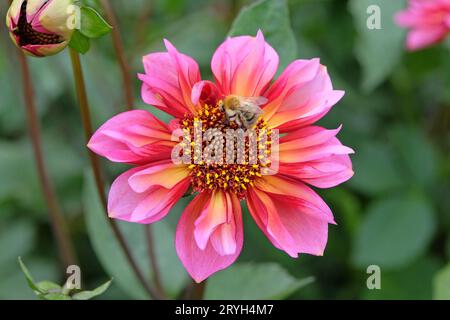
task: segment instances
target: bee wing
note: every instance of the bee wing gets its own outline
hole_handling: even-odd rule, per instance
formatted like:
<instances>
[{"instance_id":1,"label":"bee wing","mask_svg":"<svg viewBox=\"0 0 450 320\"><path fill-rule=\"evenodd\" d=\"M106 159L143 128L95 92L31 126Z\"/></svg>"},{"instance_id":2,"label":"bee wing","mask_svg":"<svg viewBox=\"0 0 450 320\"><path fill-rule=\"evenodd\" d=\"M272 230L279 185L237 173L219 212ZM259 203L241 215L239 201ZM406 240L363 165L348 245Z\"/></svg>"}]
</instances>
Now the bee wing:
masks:
<instances>
[{"instance_id":1,"label":"bee wing","mask_svg":"<svg viewBox=\"0 0 450 320\"><path fill-rule=\"evenodd\" d=\"M263 112L261 108L256 104L249 101L244 101L246 102L242 103L240 107L241 111L242 112L247 113L254 114L258 116L262 114Z\"/></svg>"},{"instance_id":2,"label":"bee wing","mask_svg":"<svg viewBox=\"0 0 450 320\"><path fill-rule=\"evenodd\" d=\"M258 97L246 97L242 99L245 101L254 104L258 106L260 106L265 105L268 101L268 99L264 97L260 96Z\"/></svg>"},{"instance_id":3,"label":"bee wing","mask_svg":"<svg viewBox=\"0 0 450 320\"><path fill-rule=\"evenodd\" d=\"M246 128L249 129L256 123L260 116L263 112L261 108L256 104L248 101L245 101L245 102L241 104L239 115L241 121Z\"/></svg>"}]
</instances>

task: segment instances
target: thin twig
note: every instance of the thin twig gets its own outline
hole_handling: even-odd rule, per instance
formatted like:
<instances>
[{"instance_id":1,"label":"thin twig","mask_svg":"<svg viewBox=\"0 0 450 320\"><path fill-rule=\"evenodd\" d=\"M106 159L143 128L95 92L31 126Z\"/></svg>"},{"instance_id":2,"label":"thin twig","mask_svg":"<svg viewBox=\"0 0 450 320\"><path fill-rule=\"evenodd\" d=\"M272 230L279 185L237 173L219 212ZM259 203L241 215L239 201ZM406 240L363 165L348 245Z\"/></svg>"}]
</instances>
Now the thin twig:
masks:
<instances>
[{"instance_id":1,"label":"thin twig","mask_svg":"<svg viewBox=\"0 0 450 320\"><path fill-rule=\"evenodd\" d=\"M112 37L115 50L121 71L122 75L126 101L128 110L132 110L134 106L134 99L131 80L130 79L130 67L125 56L123 42L121 37L119 25L113 8L108 0L101 0L101 3L106 15L108 21L112 26ZM151 230L151 226L148 224L145 228L149 258L153 271L155 287L161 296L165 296L157 261L154 248L154 241ZM149 4L145 7L148 8Z\"/></svg>"},{"instance_id":2,"label":"thin twig","mask_svg":"<svg viewBox=\"0 0 450 320\"><path fill-rule=\"evenodd\" d=\"M36 165L40 182L44 195L47 204L49 217L54 235L57 243L60 260L64 268L64 273L67 266L75 264L76 260L72 242L68 232L67 226L59 204L55 192L44 163L41 138L41 131L34 98L34 91L30 72L27 60L23 52L17 50L20 63L22 76L24 87L24 95L26 110L26 115L28 127L33 148Z\"/></svg>"},{"instance_id":3,"label":"thin twig","mask_svg":"<svg viewBox=\"0 0 450 320\"><path fill-rule=\"evenodd\" d=\"M135 35L134 38L134 45L138 50L142 49L142 47L145 41L145 37L147 30L149 26L149 20L152 14L152 0L149 0L144 7L143 7L135 21L136 21L133 33Z\"/></svg>"},{"instance_id":4,"label":"thin twig","mask_svg":"<svg viewBox=\"0 0 450 320\"><path fill-rule=\"evenodd\" d=\"M71 58L77 94L79 103L86 141L87 142L91 137L93 133L87 96L83 74L79 54L73 49L69 49ZM162 299L158 292L148 284L140 269L134 259L124 237L113 219L108 219L114 234L118 241L129 263L142 285L153 299ZM89 150L89 157L95 179L97 190L101 200L105 212L107 212L107 203L104 188L103 178L102 177L100 167L99 158Z\"/></svg>"},{"instance_id":5,"label":"thin twig","mask_svg":"<svg viewBox=\"0 0 450 320\"><path fill-rule=\"evenodd\" d=\"M117 19L113 8L109 2L109 0L100 0L108 21L112 26L113 28L111 33L114 47L117 58L121 71L127 108L128 110L132 110L134 106L134 97L131 80L130 73L130 67L128 63L126 58L122 39L119 28Z\"/></svg>"},{"instance_id":6,"label":"thin twig","mask_svg":"<svg viewBox=\"0 0 450 320\"><path fill-rule=\"evenodd\" d=\"M145 226L145 231L147 243L148 254L153 273L153 280L155 284L156 289L162 297L166 297L162 283L160 271L157 262L156 254L154 248L154 242L152 230L151 231L152 225L150 224L146 225Z\"/></svg>"}]
</instances>

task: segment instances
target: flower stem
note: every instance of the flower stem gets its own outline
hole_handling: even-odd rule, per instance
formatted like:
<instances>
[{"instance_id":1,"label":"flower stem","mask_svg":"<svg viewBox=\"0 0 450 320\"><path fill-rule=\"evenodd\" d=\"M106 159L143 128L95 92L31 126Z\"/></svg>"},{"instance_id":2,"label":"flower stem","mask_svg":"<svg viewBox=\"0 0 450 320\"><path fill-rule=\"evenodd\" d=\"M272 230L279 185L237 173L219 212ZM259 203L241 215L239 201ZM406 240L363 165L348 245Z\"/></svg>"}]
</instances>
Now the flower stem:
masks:
<instances>
[{"instance_id":1,"label":"flower stem","mask_svg":"<svg viewBox=\"0 0 450 320\"><path fill-rule=\"evenodd\" d=\"M123 42L121 37L119 25L113 8L109 1L110 0L101 0L101 4L106 15L108 21L112 26L112 38L117 58L122 75L124 90L124 94L127 107L127 110L132 110L134 106L134 98L130 76L130 67L127 61L124 50ZM154 239L153 241L151 226L147 225L145 229L149 257L153 272L155 288L163 298L165 295L158 266L154 248Z\"/></svg>"},{"instance_id":2,"label":"flower stem","mask_svg":"<svg viewBox=\"0 0 450 320\"><path fill-rule=\"evenodd\" d=\"M186 285L184 289L180 294L177 299L182 300L202 300L204 295L207 279L206 279L200 283L197 283L193 281L191 281Z\"/></svg>"},{"instance_id":3,"label":"flower stem","mask_svg":"<svg viewBox=\"0 0 450 320\"><path fill-rule=\"evenodd\" d=\"M154 249L154 245L152 229L151 230L152 226L152 224L145 225L145 234L146 234L148 254L150 261L153 273L153 280L155 284L156 289L162 297L165 297L164 286L163 288L159 267L157 263L156 254Z\"/></svg>"},{"instance_id":4,"label":"flower stem","mask_svg":"<svg viewBox=\"0 0 450 320\"><path fill-rule=\"evenodd\" d=\"M130 75L130 67L127 61L125 54L123 43L120 32L117 19L113 8L108 0L101 0L101 4L105 12L108 22L113 26L112 33L112 38L114 47L118 62L120 67L125 94L125 98L128 110L132 110L134 106L134 98L131 80Z\"/></svg>"},{"instance_id":5,"label":"flower stem","mask_svg":"<svg viewBox=\"0 0 450 320\"><path fill-rule=\"evenodd\" d=\"M41 138L41 131L34 99L34 91L30 72L27 60L24 54L18 49L18 55L21 67L21 71L24 85L24 97L25 101L27 122L34 153L38 174L40 182L48 209L49 218L51 223L53 233L57 243L60 260L64 268L64 273L67 266L75 264L76 260L72 242L69 236L68 229L54 190L44 163Z\"/></svg>"},{"instance_id":6,"label":"flower stem","mask_svg":"<svg viewBox=\"0 0 450 320\"><path fill-rule=\"evenodd\" d=\"M84 130L86 142L89 140L93 133L88 102L83 73L79 55L74 49L70 48L70 52L76 88ZM158 292L151 287L150 287L134 259L122 233L118 227L114 220L107 218L115 236L119 243L130 265L141 283L152 299L162 299ZM99 158L90 151L88 153L96 184L97 190L101 200L105 212L107 212L107 203L104 188L103 178L101 174Z\"/></svg>"},{"instance_id":7,"label":"flower stem","mask_svg":"<svg viewBox=\"0 0 450 320\"><path fill-rule=\"evenodd\" d=\"M202 300L204 296L205 289L207 281L206 278L203 282L199 283L193 283L193 285L190 297L191 300Z\"/></svg>"}]
</instances>

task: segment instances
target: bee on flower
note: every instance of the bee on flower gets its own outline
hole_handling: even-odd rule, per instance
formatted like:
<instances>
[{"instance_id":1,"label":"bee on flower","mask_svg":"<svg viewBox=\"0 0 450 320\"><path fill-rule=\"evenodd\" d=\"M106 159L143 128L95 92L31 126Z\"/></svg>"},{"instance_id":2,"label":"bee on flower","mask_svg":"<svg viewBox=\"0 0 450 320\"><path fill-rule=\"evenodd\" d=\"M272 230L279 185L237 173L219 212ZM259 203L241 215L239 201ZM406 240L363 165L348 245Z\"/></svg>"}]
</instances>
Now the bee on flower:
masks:
<instances>
[{"instance_id":1,"label":"bee on flower","mask_svg":"<svg viewBox=\"0 0 450 320\"><path fill-rule=\"evenodd\" d=\"M255 36L241 36L228 38L214 53L211 63L214 81L202 80L197 63L190 57L179 52L169 41L165 41L167 52L151 53L143 58L145 73L139 75L142 85L143 101L175 117L168 125L144 109L122 113L109 120L96 131L88 145L91 150L113 161L135 166L118 177L111 186L108 202L108 213L111 218L146 224L158 221L166 216L181 197L191 191L194 197L181 216L176 231L176 251L185 268L195 281L201 282L212 274L229 266L239 257L243 244L243 224L241 202L245 201L255 222L275 247L296 258L301 253L323 255L327 243L328 225L335 223L331 210L311 187L330 188L346 181L353 176L352 165L349 156L354 150L341 144L336 137L340 129L328 130L313 124L326 115L343 96L344 91L334 90L326 68L317 59L293 61L274 82L279 60L278 54L265 40L261 30ZM193 134L200 122L202 133L211 129L224 134L231 129L250 128L256 132L280 131L277 174L264 175L267 164L260 161L209 163L200 160L189 163L174 163L171 158L172 151L180 142L172 140L172 131L181 130L192 137L190 144L195 158L195 147L203 146L204 140L196 141ZM241 150L249 149L249 140L241 140Z\"/></svg>"}]
</instances>

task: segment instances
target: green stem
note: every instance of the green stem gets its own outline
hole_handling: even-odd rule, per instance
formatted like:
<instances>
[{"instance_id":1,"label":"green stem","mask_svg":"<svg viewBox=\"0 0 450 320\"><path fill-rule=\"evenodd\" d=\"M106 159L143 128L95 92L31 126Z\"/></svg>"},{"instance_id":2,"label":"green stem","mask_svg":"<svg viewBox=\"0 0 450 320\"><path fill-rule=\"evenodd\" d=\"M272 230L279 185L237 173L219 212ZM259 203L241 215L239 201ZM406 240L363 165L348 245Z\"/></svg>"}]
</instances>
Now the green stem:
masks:
<instances>
[{"instance_id":1,"label":"green stem","mask_svg":"<svg viewBox=\"0 0 450 320\"><path fill-rule=\"evenodd\" d=\"M149 224L145 226L145 231L147 242L147 246L148 254L153 273L153 280L155 284L155 288L158 292L160 296L165 298L166 297L162 283L161 276L158 264L157 263L157 259L154 247L153 235L152 230L152 226L153 225Z\"/></svg>"},{"instance_id":2,"label":"green stem","mask_svg":"<svg viewBox=\"0 0 450 320\"><path fill-rule=\"evenodd\" d=\"M127 61L117 19L115 14L113 8L108 0L100 0L108 21L113 27L112 31L111 31L113 43L115 51L121 72L124 89L126 104L127 102L127 110L132 110L134 106L134 97L132 88L132 84L130 74L130 67Z\"/></svg>"},{"instance_id":3,"label":"green stem","mask_svg":"<svg viewBox=\"0 0 450 320\"><path fill-rule=\"evenodd\" d=\"M45 166L42 148L41 130L34 100L34 92L31 75L26 57L19 49L18 54L24 86L24 95L26 110L26 117L34 154L39 179L44 195L48 209L49 218L58 248L60 260L64 268L64 273L67 266L75 264L76 260L72 242L69 236L68 228L58 201L52 184Z\"/></svg>"},{"instance_id":4,"label":"green stem","mask_svg":"<svg viewBox=\"0 0 450 320\"><path fill-rule=\"evenodd\" d=\"M124 95L127 106L127 110L132 110L134 106L134 97L132 88L132 84L130 76L130 67L127 61L120 32L120 28L113 8L108 0L100 0L108 21L112 26L112 38L117 58L120 68L122 76L124 91ZM145 230L147 241L148 253L153 272L155 288L159 293L160 296L165 297L164 289L162 283L161 276L158 265L154 247L154 240L152 234L151 225L146 225ZM149 8L148 4L145 8Z\"/></svg>"},{"instance_id":5,"label":"green stem","mask_svg":"<svg viewBox=\"0 0 450 320\"><path fill-rule=\"evenodd\" d=\"M70 48L70 54L75 82L76 89L84 131L86 142L87 143L93 134L91 119L83 73L79 55L74 49ZM130 265L144 288L153 299L161 299L164 298L160 296L157 291L150 287L134 259L123 235L114 220L107 218L110 224L114 234ZM103 178L102 177L100 167L99 158L90 151L88 151L89 157L95 180L98 193L100 197L105 213L107 212L107 203L104 188Z\"/></svg>"},{"instance_id":6,"label":"green stem","mask_svg":"<svg viewBox=\"0 0 450 320\"><path fill-rule=\"evenodd\" d=\"M206 278L203 282L199 283L193 283L192 291L191 294L190 299L195 300L201 300L203 299L207 281L207 279Z\"/></svg>"}]
</instances>

